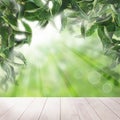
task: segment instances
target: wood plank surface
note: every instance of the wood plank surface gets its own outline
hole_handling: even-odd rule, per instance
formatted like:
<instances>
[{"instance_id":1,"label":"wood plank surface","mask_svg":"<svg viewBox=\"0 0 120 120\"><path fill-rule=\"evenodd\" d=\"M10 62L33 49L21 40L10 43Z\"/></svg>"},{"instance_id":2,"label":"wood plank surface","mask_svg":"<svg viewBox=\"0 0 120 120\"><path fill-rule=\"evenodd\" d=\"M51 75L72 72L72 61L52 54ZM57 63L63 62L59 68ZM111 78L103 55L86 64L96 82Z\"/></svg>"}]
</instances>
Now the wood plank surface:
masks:
<instances>
[{"instance_id":1,"label":"wood plank surface","mask_svg":"<svg viewBox=\"0 0 120 120\"><path fill-rule=\"evenodd\" d=\"M96 114L96 112L88 102L85 98L81 98L79 99L75 99L74 101L76 105L77 110L79 114L81 120L100 120L99 116Z\"/></svg>"},{"instance_id":2,"label":"wood plank surface","mask_svg":"<svg viewBox=\"0 0 120 120\"><path fill-rule=\"evenodd\" d=\"M101 100L103 104L105 104L115 115L116 113L116 117L117 115L120 120L120 104L116 102L111 99L105 98L107 99L102 98L99 100Z\"/></svg>"},{"instance_id":3,"label":"wood plank surface","mask_svg":"<svg viewBox=\"0 0 120 120\"><path fill-rule=\"evenodd\" d=\"M0 116L4 115L5 113L15 105L16 101L16 99L12 99L8 98L9 99L3 98L1 98L0 101Z\"/></svg>"},{"instance_id":4,"label":"wood plank surface","mask_svg":"<svg viewBox=\"0 0 120 120\"><path fill-rule=\"evenodd\" d=\"M80 97L72 98L68 97L60 98L54 98L56 97L48 98L19 98L15 97L17 98L0 98L0 120L120 120L120 98L78 98Z\"/></svg>"},{"instance_id":5,"label":"wood plank surface","mask_svg":"<svg viewBox=\"0 0 120 120\"><path fill-rule=\"evenodd\" d=\"M24 114L21 115L19 119L22 120L38 120L39 117L42 112L44 106L46 101L46 98L40 98L42 99L36 98L36 100L34 100L34 101L28 108L24 113Z\"/></svg>"},{"instance_id":6,"label":"wood plank surface","mask_svg":"<svg viewBox=\"0 0 120 120\"><path fill-rule=\"evenodd\" d=\"M11 110L10 108L6 113L1 116L0 115L0 120L15 120L19 119L20 116L23 112L24 114L24 112L28 106L28 105L32 105L31 104L34 99L33 98L27 99L23 98L23 99L18 100L12 108L11 106Z\"/></svg>"},{"instance_id":7,"label":"wood plank surface","mask_svg":"<svg viewBox=\"0 0 120 120\"><path fill-rule=\"evenodd\" d=\"M74 101L75 99L74 100L71 98L62 98L61 101L61 120L79 120L80 119L78 113L78 112L75 107Z\"/></svg>"},{"instance_id":8,"label":"wood plank surface","mask_svg":"<svg viewBox=\"0 0 120 120\"><path fill-rule=\"evenodd\" d=\"M114 111L112 111L104 104L97 98L96 99L94 98L89 99L89 97L87 100L89 104L94 110L97 115L98 115L101 120L120 120L118 117L119 116L115 116L117 115L112 112ZM104 99L105 101L107 100L105 99Z\"/></svg>"},{"instance_id":9,"label":"wood plank surface","mask_svg":"<svg viewBox=\"0 0 120 120\"><path fill-rule=\"evenodd\" d=\"M39 120L60 120L60 99L56 98L51 98L47 99L47 100L43 110L41 116L40 114Z\"/></svg>"}]
</instances>

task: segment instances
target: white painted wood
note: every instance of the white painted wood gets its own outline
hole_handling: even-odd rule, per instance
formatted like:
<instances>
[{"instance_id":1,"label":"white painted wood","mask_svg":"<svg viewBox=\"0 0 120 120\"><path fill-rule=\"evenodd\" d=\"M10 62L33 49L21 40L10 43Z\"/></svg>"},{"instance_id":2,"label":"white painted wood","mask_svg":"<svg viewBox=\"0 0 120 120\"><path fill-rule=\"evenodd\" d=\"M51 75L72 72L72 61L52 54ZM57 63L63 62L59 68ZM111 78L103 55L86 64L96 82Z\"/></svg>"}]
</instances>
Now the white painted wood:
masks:
<instances>
[{"instance_id":1,"label":"white painted wood","mask_svg":"<svg viewBox=\"0 0 120 120\"><path fill-rule=\"evenodd\" d=\"M15 105L16 106L14 106L10 109L4 114L1 116L0 115L0 120L18 120L20 116L25 110L28 106L29 105L32 103L33 99L34 98L28 98L30 99L23 98L21 99L19 98Z\"/></svg>"},{"instance_id":2,"label":"white painted wood","mask_svg":"<svg viewBox=\"0 0 120 120\"><path fill-rule=\"evenodd\" d=\"M96 112L90 105L85 98L77 98L75 99L74 100L75 104L78 112L81 120L100 120L99 116L96 114Z\"/></svg>"},{"instance_id":3,"label":"white painted wood","mask_svg":"<svg viewBox=\"0 0 120 120\"><path fill-rule=\"evenodd\" d=\"M99 116L101 120L120 120L118 117L119 116L117 116L107 107L98 99L100 98L88 98L87 100L91 107L95 110L97 115Z\"/></svg>"},{"instance_id":4,"label":"white painted wood","mask_svg":"<svg viewBox=\"0 0 120 120\"><path fill-rule=\"evenodd\" d=\"M56 97L50 98L23 98L18 97L14 98L0 98L0 120L120 120L120 98L72 98L68 97L64 98L54 98Z\"/></svg>"},{"instance_id":5,"label":"white painted wood","mask_svg":"<svg viewBox=\"0 0 120 120\"><path fill-rule=\"evenodd\" d=\"M16 101L17 101L16 98L10 99L12 98L0 98L0 116L2 116L4 114L15 105Z\"/></svg>"},{"instance_id":6,"label":"white painted wood","mask_svg":"<svg viewBox=\"0 0 120 120\"><path fill-rule=\"evenodd\" d=\"M41 115L40 114L39 120L60 120L60 98L48 98L47 100L44 108Z\"/></svg>"},{"instance_id":7,"label":"white painted wood","mask_svg":"<svg viewBox=\"0 0 120 120\"><path fill-rule=\"evenodd\" d=\"M120 104L120 98L116 98L118 97L114 98L109 98L115 101Z\"/></svg>"},{"instance_id":8,"label":"white painted wood","mask_svg":"<svg viewBox=\"0 0 120 120\"><path fill-rule=\"evenodd\" d=\"M119 117L120 120L120 104L116 102L109 98L100 98L100 99L102 102L104 104L115 114Z\"/></svg>"},{"instance_id":9,"label":"white painted wood","mask_svg":"<svg viewBox=\"0 0 120 120\"><path fill-rule=\"evenodd\" d=\"M40 98L42 99L38 98L35 98L34 102L32 103L24 113L25 114L21 115L20 120L38 120L39 116L41 113L43 109L44 103L45 105L46 98Z\"/></svg>"},{"instance_id":10,"label":"white painted wood","mask_svg":"<svg viewBox=\"0 0 120 120\"><path fill-rule=\"evenodd\" d=\"M61 120L80 120L79 117L79 115L75 107L74 101L75 103L74 99L70 98L61 98Z\"/></svg>"}]
</instances>

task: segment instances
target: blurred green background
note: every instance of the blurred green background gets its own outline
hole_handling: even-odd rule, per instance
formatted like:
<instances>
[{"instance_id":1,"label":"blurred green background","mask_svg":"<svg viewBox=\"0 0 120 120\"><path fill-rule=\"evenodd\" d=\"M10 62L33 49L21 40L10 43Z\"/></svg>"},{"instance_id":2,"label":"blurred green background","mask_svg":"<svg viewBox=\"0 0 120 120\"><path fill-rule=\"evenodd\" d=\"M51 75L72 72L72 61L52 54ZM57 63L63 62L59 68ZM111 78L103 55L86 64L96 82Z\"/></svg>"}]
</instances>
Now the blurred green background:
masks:
<instances>
[{"instance_id":1,"label":"blurred green background","mask_svg":"<svg viewBox=\"0 0 120 120\"><path fill-rule=\"evenodd\" d=\"M18 85L15 85L10 83L9 87L7 91L0 90L0 96L34 96L38 97L43 96L69 96L89 96L120 96L119 78L120 66L114 67L116 68L108 69L111 64L112 60L111 58L104 55L104 53L101 42L99 40L96 33L94 33L91 37L83 39L79 37L79 32L75 33L77 34L72 34L72 31L69 31L67 27L65 30L60 33L60 37L58 38L54 38L54 34L52 40L47 43L43 44L39 44L34 48L30 52L29 47L22 50L26 53L25 54L27 61L27 66L23 67L19 72L17 79ZM25 51L28 49L28 52ZM33 37L35 36L33 33Z\"/></svg>"}]
</instances>

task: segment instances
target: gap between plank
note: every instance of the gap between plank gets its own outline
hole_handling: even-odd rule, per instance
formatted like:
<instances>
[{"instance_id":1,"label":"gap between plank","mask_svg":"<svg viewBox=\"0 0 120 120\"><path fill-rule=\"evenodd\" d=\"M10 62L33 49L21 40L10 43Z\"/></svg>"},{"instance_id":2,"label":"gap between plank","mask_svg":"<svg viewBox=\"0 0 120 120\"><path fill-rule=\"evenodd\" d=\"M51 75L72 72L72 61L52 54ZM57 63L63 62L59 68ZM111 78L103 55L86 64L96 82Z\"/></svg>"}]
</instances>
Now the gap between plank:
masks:
<instances>
[{"instance_id":1,"label":"gap between plank","mask_svg":"<svg viewBox=\"0 0 120 120\"><path fill-rule=\"evenodd\" d=\"M88 98L84 98L88 104L93 110L96 114L100 120L102 120L98 113L97 112L92 106L87 99Z\"/></svg>"},{"instance_id":2,"label":"gap between plank","mask_svg":"<svg viewBox=\"0 0 120 120\"><path fill-rule=\"evenodd\" d=\"M101 102L103 104L110 110L120 119L120 116L114 112L111 108L100 99L99 99ZM115 102L115 101L114 100L114 102Z\"/></svg>"},{"instance_id":3,"label":"gap between plank","mask_svg":"<svg viewBox=\"0 0 120 120\"><path fill-rule=\"evenodd\" d=\"M43 106L39 116L38 119L39 120L40 120L41 116L43 112L43 108L44 109L48 99L47 97L46 99Z\"/></svg>"}]
</instances>

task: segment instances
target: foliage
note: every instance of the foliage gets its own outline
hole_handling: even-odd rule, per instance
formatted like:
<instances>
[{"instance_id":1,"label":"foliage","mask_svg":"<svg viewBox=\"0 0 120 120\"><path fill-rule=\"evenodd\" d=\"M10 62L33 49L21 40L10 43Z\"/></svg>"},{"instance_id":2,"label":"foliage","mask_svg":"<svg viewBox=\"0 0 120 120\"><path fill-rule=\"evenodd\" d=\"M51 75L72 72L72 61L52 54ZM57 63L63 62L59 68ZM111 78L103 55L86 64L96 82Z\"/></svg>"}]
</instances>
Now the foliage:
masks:
<instances>
[{"instance_id":1,"label":"foliage","mask_svg":"<svg viewBox=\"0 0 120 120\"><path fill-rule=\"evenodd\" d=\"M29 25L23 20L26 19L30 21L39 21L40 25L43 27L45 27L52 17L58 14L61 14L61 19L63 27L64 28L67 23L70 24L72 23L77 24L80 29L80 34L81 32L82 37L86 37L91 36L96 30L98 33L98 35L103 45L106 55L109 55L113 57L115 65L116 63L117 65L120 61L120 28L119 30L120 24L120 1L118 0L50 0L0 0L0 57L1 71L5 74L1 80L1 84L2 86L4 82L5 88L7 88L6 80L10 79L11 81L15 81L15 70L14 65L20 64L21 63L16 63L15 59L16 57L23 61L23 63L25 63L25 59L23 55L14 51L14 48L20 45L31 42L32 32L31 27L30 29ZM21 31L18 26L18 21L21 21L25 29L24 31ZM17 39L16 35L23 35L26 37L22 39ZM6 73L4 73L5 70Z\"/></svg>"}]
</instances>

